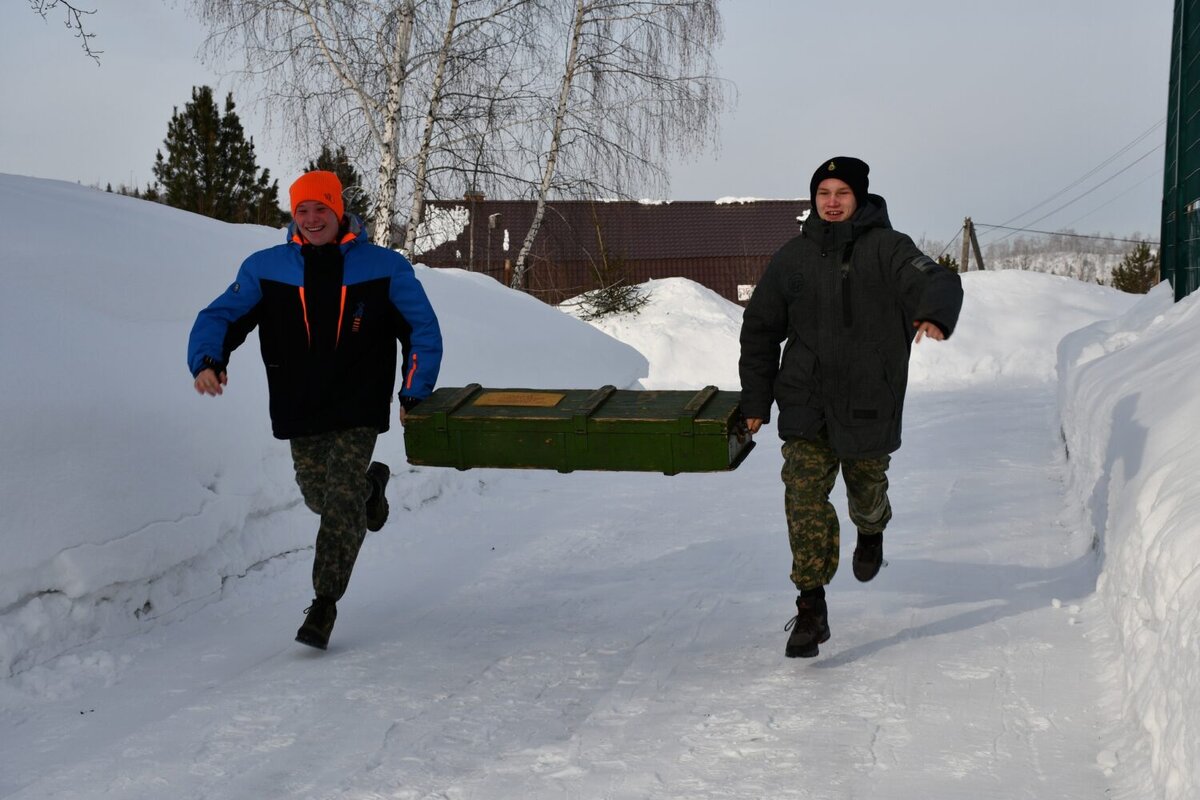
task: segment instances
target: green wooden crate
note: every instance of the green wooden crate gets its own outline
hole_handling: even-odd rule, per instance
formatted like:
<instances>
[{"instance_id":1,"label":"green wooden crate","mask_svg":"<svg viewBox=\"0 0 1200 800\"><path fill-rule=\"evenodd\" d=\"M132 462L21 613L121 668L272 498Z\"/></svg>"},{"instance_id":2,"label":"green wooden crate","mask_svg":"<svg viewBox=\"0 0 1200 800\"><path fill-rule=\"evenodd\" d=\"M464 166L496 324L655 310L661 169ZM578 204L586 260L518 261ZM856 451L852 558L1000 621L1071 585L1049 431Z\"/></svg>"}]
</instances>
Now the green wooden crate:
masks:
<instances>
[{"instance_id":1,"label":"green wooden crate","mask_svg":"<svg viewBox=\"0 0 1200 800\"><path fill-rule=\"evenodd\" d=\"M718 390L711 386L699 391L624 391L607 385L596 390L489 389L473 384L459 388L442 388L408 412L404 435L408 461L412 464L466 469L474 467L548 469L568 472L579 470L643 471L669 474L731 470L737 467L754 446L739 408L739 393Z\"/></svg>"}]
</instances>

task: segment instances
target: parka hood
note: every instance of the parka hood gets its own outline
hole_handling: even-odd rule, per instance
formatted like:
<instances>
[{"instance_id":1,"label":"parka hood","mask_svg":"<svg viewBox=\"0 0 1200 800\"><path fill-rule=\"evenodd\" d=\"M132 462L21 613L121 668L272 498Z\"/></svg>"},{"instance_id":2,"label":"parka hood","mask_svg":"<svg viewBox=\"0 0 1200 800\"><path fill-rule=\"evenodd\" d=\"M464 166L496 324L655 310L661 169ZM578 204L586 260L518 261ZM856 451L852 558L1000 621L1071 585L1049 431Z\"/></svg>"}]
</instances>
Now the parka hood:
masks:
<instances>
[{"instance_id":1,"label":"parka hood","mask_svg":"<svg viewBox=\"0 0 1200 800\"><path fill-rule=\"evenodd\" d=\"M874 228L892 229L888 213L886 201L882 196L868 193L866 201L858 208L849 220L833 223L822 220L814 209L802 227L802 236L820 242L842 242L856 239L865 231Z\"/></svg>"},{"instance_id":2,"label":"parka hood","mask_svg":"<svg viewBox=\"0 0 1200 800\"><path fill-rule=\"evenodd\" d=\"M362 222L357 216L347 213L344 218L337 241L339 245L345 245L363 238L365 234L365 227ZM305 240L301 237L294 219L287 225L285 243L305 244Z\"/></svg>"}]
</instances>

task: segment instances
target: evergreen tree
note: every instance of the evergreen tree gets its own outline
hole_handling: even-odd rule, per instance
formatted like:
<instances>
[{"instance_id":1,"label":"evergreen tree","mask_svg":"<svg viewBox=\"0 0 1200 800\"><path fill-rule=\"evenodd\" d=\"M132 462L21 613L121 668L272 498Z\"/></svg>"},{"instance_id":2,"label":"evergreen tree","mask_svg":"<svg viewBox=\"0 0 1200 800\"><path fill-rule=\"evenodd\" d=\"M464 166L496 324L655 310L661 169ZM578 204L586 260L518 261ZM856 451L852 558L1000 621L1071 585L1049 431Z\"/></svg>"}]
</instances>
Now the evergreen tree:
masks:
<instances>
[{"instance_id":1,"label":"evergreen tree","mask_svg":"<svg viewBox=\"0 0 1200 800\"><path fill-rule=\"evenodd\" d=\"M271 181L268 169L258 170L252 139L246 139L231 93L227 95L223 116L219 111L210 86L193 87L191 100L181 114L176 107L169 123L165 144L166 154L158 150L153 171L158 183L153 192L168 205L230 222L278 225L285 219L279 207L277 181Z\"/></svg>"},{"instance_id":2,"label":"evergreen tree","mask_svg":"<svg viewBox=\"0 0 1200 800\"><path fill-rule=\"evenodd\" d=\"M947 253L942 253L936 260L937 263L956 273L959 272L959 264L957 259Z\"/></svg>"},{"instance_id":3,"label":"evergreen tree","mask_svg":"<svg viewBox=\"0 0 1200 800\"><path fill-rule=\"evenodd\" d=\"M1152 252L1147 242L1140 242L1135 247L1112 272L1112 287L1130 293L1145 294L1159 282L1160 268L1159 252Z\"/></svg>"},{"instance_id":4,"label":"evergreen tree","mask_svg":"<svg viewBox=\"0 0 1200 800\"><path fill-rule=\"evenodd\" d=\"M317 159L309 162L306 171L321 170L332 172L337 175L343 187L343 200L345 212L358 216L362 221L370 220L369 195L363 187L361 177L350 162L344 147L339 147L335 155L327 145L323 145L321 152Z\"/></svg>"}]
</instances>

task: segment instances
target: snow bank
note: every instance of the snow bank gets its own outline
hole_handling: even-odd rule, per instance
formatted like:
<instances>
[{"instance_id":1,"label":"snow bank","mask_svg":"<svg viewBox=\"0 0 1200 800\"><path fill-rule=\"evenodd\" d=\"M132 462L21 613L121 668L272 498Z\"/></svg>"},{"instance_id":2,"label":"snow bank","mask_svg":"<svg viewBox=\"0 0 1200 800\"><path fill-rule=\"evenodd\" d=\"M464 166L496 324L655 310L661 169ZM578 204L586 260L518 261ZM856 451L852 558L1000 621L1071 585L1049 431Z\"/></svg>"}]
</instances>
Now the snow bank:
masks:
<instances>
[{"instance_id":1,"label":"snow bank","mask_svg":"<svg viewBox=\"0 0 1200 800\"><path fill-rule=\"evenodd\" d=\"M700 284L685 278L668 278L648 281L640 286L649 301L636 313L608 316L591 322L597 329L631 346L644 355L650 365L649 375L641 382L646 389L690 389L714 385L723 390L741 390L737 367L739 335L743 308ZM567 314L578 314L578 307L572 299L559 306Z\"/></svg>"},{"instance_id":2,"label":"snow bank","mask_svg":"<svg viewBox=\"0 0 1200 800\"><path fill-rule=\"evenodd\" d=\"M1173 306L1171 290L1164 283L1120 318L1092 325L1065 338L1058 348L1062 432L1069 452L1068 483L1103 559L1097 594L1117 625L1108 651L1119 678L1120 692L1112 700L1122 719L1134 722L1141 732L1125 744L1133 750L1148 750L1154 786L1133 788L1131 796L1153 796L1173 800L1200 797L1200 725L1195 711L1200 708L1200 509L1200 433L1195 424L1200 412L1200 301L1195 295Z\"/></svg>"},{"instance_id":3,"label":"snow bank","mask_svg":"<svg viewBox=\"0 0 1200 800\"><path fill-rule=\"evenodd\" d=\"M15 234L0 242L0 269L6 290L0 294L0 369L7 378L0 399L0 542L6 557L0 564L0 675L12 675L61 653L103 631L107 636L171 615L220 592L223 581L313 544L313 520L300 504L286 443L271 438L264 381L254 336L232 358L229 387L220 399L196 395L184 362L188 332L198 310L224 289L246 254L282 241L282 231L256 226L236 226L144 201L59 182L0 174L0 216ZM442 321L447 347L440 384L587 387L608 383L627 388L647 374L647 363L633 350L529 297L475 274L417 268ZM376 455L398 469L405 463L398 429L382 439ZM412 491L436 494L444 477L428 477ZM291 514L294 525L262 525L265 516Z\"/></svg>"},{"instance_id":4,"label":"snow bank","mask_svg":"<svg viewBox=\"0 0 1200 800\"><path fill-rule=\"evenodd\" d=\"M1119 315L1136 303L1136 297L1107 288L1036 272L1005 271L997 272L970 272L963 275L964 303L958 327L951 339L944 342L923 342L913 347L910 363L910 386L915 389L946 389L993 381L1042 382L1055 380L1054 344L1068 333L1094 321ZM636 314L609 316L592 322L598 329L642 352L651 366L645 388L699 388L710 383L731 391L741 388L736 362L743 307L686 278L667 278L641 284L650 301ZM566 313L576 313L572 300L560 306Z\"/></svg>"},{"instance_id":5,"label":"snow bank","mask_svg":"<svg viewBox=\"0 0 1200 800\"><path fill-rule=\"evenodd\" d=\"M1068 333L1097 320L1118 315L1135 303L1135 297L1112 289L1041 273L1006 270L1002 271L974 271L963 274L964 301L957 329L949 340L927 347L924 342L914 345L910 365L910 385L914 388L950 388L980 381L1002 380L1020 383L1052 381L1055 376L1054 344Z\"/></svg>"}]
</instances>

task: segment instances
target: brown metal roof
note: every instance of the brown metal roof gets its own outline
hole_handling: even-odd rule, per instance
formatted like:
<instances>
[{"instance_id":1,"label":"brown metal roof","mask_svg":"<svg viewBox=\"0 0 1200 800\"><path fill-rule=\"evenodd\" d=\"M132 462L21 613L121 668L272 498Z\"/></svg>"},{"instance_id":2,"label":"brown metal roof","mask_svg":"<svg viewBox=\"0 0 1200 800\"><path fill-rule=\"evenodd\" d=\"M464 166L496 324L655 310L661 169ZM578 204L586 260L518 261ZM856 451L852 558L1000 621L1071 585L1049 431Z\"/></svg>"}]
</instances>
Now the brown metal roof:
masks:
<instances>
[{"instance_id":1,"label":"brown metal roof","mask_svg":"<svg viewBox=\"0 0 1200 800\"><path fill-rule=\"evenodd\" d=\"M681 201L658 203L583 201L550 201L533 251L536 259L549 262L586 260L598 256L598 232L611 255L622 257L627 261L768 256L800 231L797 218L809 208L806 200L759 200L743 202ZM431 201L430 209L466 208L474 223L464 227L458 237L418 256L418 260L432 266L465 266L471 250L470 233L475 230L474 266L502 264L505 259L515 260L536 209L533 201L481 200ZM497 213L495 228L488 230L488 218ZM503 249L505 231L508 235L508 250Z\"/></svg>"}]
</instances>

